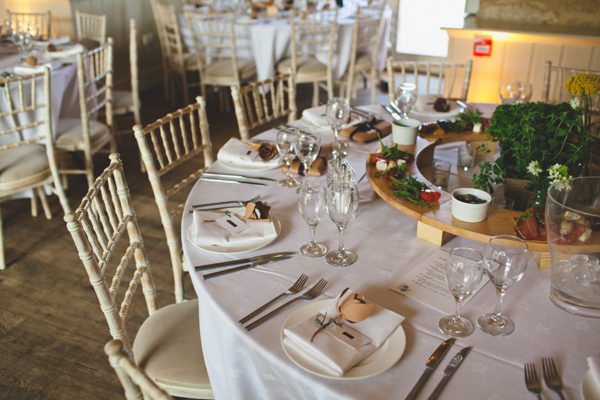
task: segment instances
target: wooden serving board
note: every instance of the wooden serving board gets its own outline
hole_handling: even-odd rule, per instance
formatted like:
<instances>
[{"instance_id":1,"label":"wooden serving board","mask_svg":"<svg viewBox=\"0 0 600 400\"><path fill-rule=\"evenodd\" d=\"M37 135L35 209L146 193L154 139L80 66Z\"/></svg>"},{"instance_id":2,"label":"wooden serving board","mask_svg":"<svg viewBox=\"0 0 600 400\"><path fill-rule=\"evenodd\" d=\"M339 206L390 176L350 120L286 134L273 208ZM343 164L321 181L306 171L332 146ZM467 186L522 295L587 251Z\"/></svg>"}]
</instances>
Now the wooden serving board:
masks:
<instances>
[{"instance_id":1,"label":"wooden serving board","mask_svg":"<svg viewBox=\"0 0 600 400\"><path fill-rule=\"evenodd\" d=\"M519 217L523 212L497 209L490 207L487 219L479 223L468 223L457 219L452 216L452 198L450 193L440 190L441 198L430 208L416 205L406 200L396 198L393 192L388 186L388 180L381 178L375 178L376 168L367 161L367 175L374 190L383 200L404 214L418 221L417 237L436 245L440 246L455 236L463 237L483 243L488 243L491 237L502 234L514 235L514 224L512 217ZM420 172L421 169L432 164L435 147L439 141L429 141L418 136L416 145L400 147L402 150L409 151L415 154L415 161L407 165L407 170L419 180L432 185ZM528 246L540 268L550 268L550 261L547 242L528 241Z\"/></svg>"},{"instance_id":2,"label":"wooden serving board","mask_svg":"<svg viewBox=\"0 0 600 400\"><path fill-rule=\"evenodd\" d=\"M440 140L442 144L443 143L447 143L461 141L486 141L488 136L488 132L478 132L467 131L463 132L450 132L443 135L427 134L423 134L419 133L419 136L429 141L436 141Z\"/></svg>"}]
</instances>

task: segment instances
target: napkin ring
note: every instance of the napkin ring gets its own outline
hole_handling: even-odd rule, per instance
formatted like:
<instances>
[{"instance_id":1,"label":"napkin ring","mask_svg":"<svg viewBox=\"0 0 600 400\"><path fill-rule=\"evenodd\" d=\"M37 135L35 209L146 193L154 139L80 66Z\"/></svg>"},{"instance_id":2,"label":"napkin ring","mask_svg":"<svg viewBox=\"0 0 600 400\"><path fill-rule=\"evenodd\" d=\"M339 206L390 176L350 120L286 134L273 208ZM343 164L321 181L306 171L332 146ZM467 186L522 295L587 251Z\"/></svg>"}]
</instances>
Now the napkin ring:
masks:
<instances>
[{"instance_id":1,"label":"napkin ring","mask_svg":"<svg viewBox=\"0 0 600 400\"><path fill-rule=\"evenodd\" d=\"M354 136L358 133L363 132L367 132L371 130L375 130L379 135L383 134L381 130L375 126L377 124L383 121L383 119L378 119L374 117L369 121L367 121L356 125L355 129L350 133L349 138L354 141Z\"/></svg>"}]
</instances>

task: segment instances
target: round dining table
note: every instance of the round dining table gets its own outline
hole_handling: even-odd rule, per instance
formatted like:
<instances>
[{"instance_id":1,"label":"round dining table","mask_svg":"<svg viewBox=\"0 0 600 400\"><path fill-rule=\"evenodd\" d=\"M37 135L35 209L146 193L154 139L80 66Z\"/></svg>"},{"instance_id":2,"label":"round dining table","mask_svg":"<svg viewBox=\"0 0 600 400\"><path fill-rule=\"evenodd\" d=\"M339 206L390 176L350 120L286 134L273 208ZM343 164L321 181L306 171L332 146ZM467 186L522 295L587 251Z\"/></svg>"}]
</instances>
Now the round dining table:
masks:
<instances>
[{"instance_id":1,"label":"round dining table","mask_svg":"<svg viewBox=\"0 0 600 400\"><path fill-rule=\"evenodd\" d=\"M295 189L284 188L273 182L263 187L227 184L199 180L189 194L182 220L182 240L184 255L199 302L200 330L205 363L216 399L404 399L425 370L427 360L446 337L438 330L438 322L444 313L389 288L440 248L416 238L417 221L399 212L369 191L368 178L358 184L362 193L357 215L346 231L345 246L358 255L357 263L339 269L328 264L324 257L311 259L295 254L291 259L261 266L207 280L202 279L203 271L194 273L194 266L239 259L269 253L297 250L310 239L309 229L298 209L298 196ZM444 368L459 350L470 345L472 349L443 392L440 398L485 399L506 400L531 398L525 387L523 363L535 363L541 378L542 357L553 357L562 378L566 399L580 399L589 356L600 357L600 320L580 317L562 311L552 304L549 296L551 271L539 269L531 257L522 280L508 290L503 302L503 313L515 322L515 331L507 337L492 337L475 328L473 335L457 341L425 384L418 398L427 399L444 375ZM287 318L311 302L298 301L252 330L246 331L238 320L290 287L302 273L309 276L305 288L309 288L322 278L329 282L316 301L333 298L347 287L374 303L405 317L401 327L406 339L386 350L402 355L393 366L371 377L342 376L335 378L319 376L302 368L289 358L282 346L282 328ZM247 200L257 196L271 207L270 213L280 221L281 229L277 238L266 247L241 254L231 254L198 247L189 240L192 219L191 205L230 200ZM494 310L496 297L493 285L488 282L462 310L461 314L475 324L479 316ZM347 159L356 171L357 181L362 179L368 154L378 149L379 144L350 142ZM338 245L338 232L334 223L326 216L316 229L316 239L333 251ZM236 172L217 161L208 169L212 172L232 173L280 179L285 176L280 170ZM456 169L456 145L438 146L435 156L452 160L451 180L465 173ZM456 237L443 246L444 251L464 245L484 252L485 244L464 238ZM277 130L270 130L256 137L262 140L274 140ZM324 129L321 133L323 143L334 141L332 132ZM544 385L544 398L559 398ZM326 183L326 176L310 178L311 182ZM272 305L269 310L287 301L292 296L287 296Z\"/></svg>"}]
</instances>

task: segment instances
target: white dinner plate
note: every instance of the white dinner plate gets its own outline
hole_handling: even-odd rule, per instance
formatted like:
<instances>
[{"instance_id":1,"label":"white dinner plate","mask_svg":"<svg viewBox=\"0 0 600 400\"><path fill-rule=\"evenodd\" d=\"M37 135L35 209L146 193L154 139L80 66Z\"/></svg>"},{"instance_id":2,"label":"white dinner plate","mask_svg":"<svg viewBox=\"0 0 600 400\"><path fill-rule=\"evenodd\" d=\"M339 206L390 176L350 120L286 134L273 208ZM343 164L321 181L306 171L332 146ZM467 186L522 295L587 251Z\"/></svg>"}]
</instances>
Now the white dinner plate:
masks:
<instances>
[{"instance_id":1,"label":"white dinner plate","mask_svg":"<svg viewBox=\"0 0 600 400\"><path fill-rule=\"evenodd\" d=\"M296 324L318 313L327 303L332 301L332 298L320 301L312 302L297 310L288 317L281 330L281 342L284 350L287 355L296 365L309 372L322 377L341 380L353 380L367 378L381 373L394 366L401 357L406 347L406 335L401 324L378 349L348 371L342 376L333 375L312 360L299 353L285 344L283 341L284 337L284 329L288 327Z\"/></svg>"},{"instance_id":2,"label":"white dinner plate","mask_svg":"<svg viewBox=\"0 0 600 400\"><path fill-rule=\"evenodd\" d=\"M583 400L600 400L600 385L593 375L591 370L588 370L584 376L581 385L581 392Z\"/></svg>"},{"instance_id":3,"label":"white dinner plate","mask_svg":"<svg viewBox=\"0 0 600 400\"><path fill-rule=\"evenodd\" d=\"M232 254L248 252L260 249L270 244L278 237L281 232L281 224L278 219L271 215L272 220L277 234L273 237L264 238L250 243L246 243L239 245L226 246L206 244L198 245L194 243L193 236L194 234L193 229L194 227L192 223L188 229L188 239L195 247L208 252L222 254Z\"/></svg>"},{"instance_id":4,"label":"white dinner plate","mask_svg":"<svg viewBox=\"0 0 600 400\"><path fill-rule=\"evenodd\" d=\"M218 159L219 163L224 166L231 169L239 171L262 171L273 170L279 168L281 164L275 165L271 165L264 163L257 163L250 166L246 165L240 165L233 162L221 160Z\"/></svg>"},{"instance_id":5,"label":"white dinner plate","mask_svg":"<svg viewBox=\"0 0 600 400\"><path fill-rule=\"evenodd\" d=\"M412 109L409 113L411 117L421 118L425 118L425 117L429 118L434 117L438 119L442 119L453 118L459 115L464 109L451 102L452 105L450 111L446 112L438 112L432 109L431 111L419 111Z\"/></svg>"}]
</instances>

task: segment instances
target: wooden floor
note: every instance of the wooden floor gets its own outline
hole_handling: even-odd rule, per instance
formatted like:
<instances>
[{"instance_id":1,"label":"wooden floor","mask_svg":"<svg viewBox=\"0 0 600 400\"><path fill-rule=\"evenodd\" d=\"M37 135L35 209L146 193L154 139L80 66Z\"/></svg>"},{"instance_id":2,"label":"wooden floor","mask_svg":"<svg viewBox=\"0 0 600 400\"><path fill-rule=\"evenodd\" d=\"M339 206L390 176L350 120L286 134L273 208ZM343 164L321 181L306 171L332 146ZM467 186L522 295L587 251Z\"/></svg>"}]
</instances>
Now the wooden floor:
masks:
<instances>
[{"instance_id":1,"label":"wooden floor","mask_svg":"<svg viewBox=\"0 0 600 400\"><path fill-rule=\"evenodd\" d=\"M103 352L103 346L110 338L108 327L63 219L63 214L57 199L53 196L49 198L54 218L46 221L42 211L36 219L31 216L29 199L4 202L1 206L4 229L7 269L0 272L0 399L124 399L122 389ZM124 162L125 172L157 287L160 307L174 302L172 273L164 233L148 180L140 171L137 146L132 135L120 136L118 147ZM233 112L223 114L209 102L209 125L215 153L238 128ZM173 110L165 101L162 89L150 89L142 95L143 122L149 123ZM137 293L135 301L127 321L127 329L131 339L147 315L141 293ZM84 178L74 177L69 182L68 196L72 208L76 207L88 188ZM310 105L312 85L300 85L298 89L298 106L300 111ZM97 176L108 164L108 156L100 155L95 158ZM356 104L370 103L370 91L360 90ZM185 276L185 291L187 299L195 297L190 278ZM378 91L378 102L386 101L387 95ZM131 120L120 124L123 129L132 125ZM326 101L326 96L322 93L322 101Z\"/></svg>"}]
</instances>

